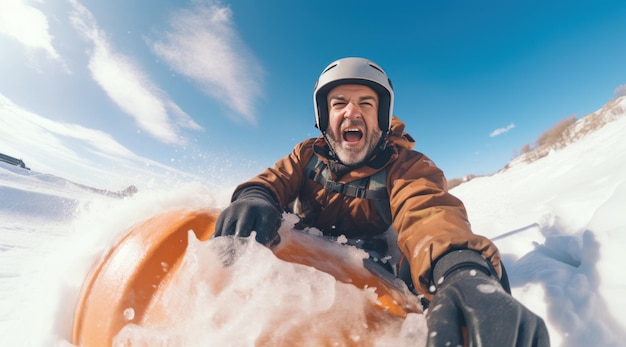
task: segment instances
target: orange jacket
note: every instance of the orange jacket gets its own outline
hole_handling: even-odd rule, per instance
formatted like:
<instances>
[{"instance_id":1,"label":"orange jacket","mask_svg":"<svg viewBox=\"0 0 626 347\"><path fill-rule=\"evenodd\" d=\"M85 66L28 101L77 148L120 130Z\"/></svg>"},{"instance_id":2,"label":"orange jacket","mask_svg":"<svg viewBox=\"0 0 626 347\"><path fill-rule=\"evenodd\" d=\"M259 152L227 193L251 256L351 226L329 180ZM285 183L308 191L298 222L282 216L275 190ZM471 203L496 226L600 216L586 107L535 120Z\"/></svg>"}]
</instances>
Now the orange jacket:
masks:
<instances>
[{"instance_id":1,"label":"orange jacket","mask_svg":"<svg viewBox=\"0 0 626 347\"><path fill-rule=\"evenodd\" d=\"M486 238L472 233L464 205L459 199L448 193L446 180L441 170L426 156L413 150L414 140L404 130L404 124L394 116L392 122L392 133L389 137L387 150L371 160L367 165L351 170L339 178L333 173L332 179L338 183L347 183L367 177L387 167L387 184L394 229L398 234L398 246L410 263L414 283L419 292L429 298L428 287L431 282L431 266L438 257L453 249L474 249L491 261L501 276L500 256L496 246ZM314 154L327 163L329 159L324 154L329 148L321 136L297 144L292 153L278 161L273 168L268 168L257 176L239 186L237 190L252 185L261 185L272 191L281 206L286 207L295 201L305 224L319 228L326 234L338 236L342 234L349 238L364 238L385 232L387 227L379 214L373 201L351 197L335 192L326 190L319 184L304 176L305 167Z\"/></svg>"}]
</instances>

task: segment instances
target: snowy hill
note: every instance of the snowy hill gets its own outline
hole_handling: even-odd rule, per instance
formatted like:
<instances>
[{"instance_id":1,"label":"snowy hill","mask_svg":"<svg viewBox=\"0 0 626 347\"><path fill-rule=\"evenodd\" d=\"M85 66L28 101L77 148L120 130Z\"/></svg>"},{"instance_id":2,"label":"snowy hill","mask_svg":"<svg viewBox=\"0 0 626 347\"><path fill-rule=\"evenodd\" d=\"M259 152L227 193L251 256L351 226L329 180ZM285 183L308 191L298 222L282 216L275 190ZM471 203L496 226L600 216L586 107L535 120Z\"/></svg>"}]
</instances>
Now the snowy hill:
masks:
<instances>
[{"instance_id":1,"label":"snowy hill","mask_svg":"<svg viewBox=\"0 0 626 347\"><path fill-rule=\"evenodd\" d=\"M619 346L626 340L626 319L622 317L626 307L626 276L621 268L626 257L623 248L626 243L626 221L622 216L626 203L626 142L622 139L626 131L626 117L614 110L626 108L622 99L598 113L614 115L614 119L603 127L533 162L520 161L493 176L477 178L452 190L466 205L474 231L492 238L500 248L513 285L514 296L545 319L549 328L553 346ZM115 198L75 184L56 176L27 171L13 166L0 164L0 323L0 346L70 346L72 316L80 286L91 266L131 225L162 211L182 207L193 208L220 207L233 189L232 185L206 187L203 183L189 181L174 185L154 185L131 196ZM189 323L173 333L186 344L207 345L206 325L201 328ZM272 305L291 305L275 298L288 297L290 289L267 280L252 284L269 294ZM220 336L224 344L240 344L242 339L255 340L244 324L229 326L236 334ZM269 321L275 318L269 310L254 311L256 321ZM259 253L255 255L255 267L265 264L264 255ZM194 297L198 304L213 305L206 298ZM413 317L406 324L416 327L422 318ZM275 271L287 273L290 269L273 264ZM188 321L207 319L200 314L188 317ZM308 277L300 275L298 282L305 287ZM225 315L239 316L238 312L225 311ZM399 339L416 335L401 333ZM421 341L413 341L415 346L420 346Z\"/></svg>"},{"instance_id":2,"label":"snowy hill","mask_svg":"<svg viewBox=\"0 0 626 347\"><path fill-rule=\"evenodd\" d=\"M113 191L96 188L73 182L64 178L55 175L38 172L5 163L0 162L0 166L3 170L0 176L0 186L4 188L12 187L24 189L39 193L53 192L56 194L72 196L74 195L83 196L86 191L103 195L120 198L130 196L137 192L137 188L132 185L121 191Z\"/></svg>"},{"instance_id":3,"label":"snowy hill","mask_svg":"<svg viewBox=\"0 0 626 347\"><path fill-rule=\"evenodd\" d=\"M604 126L583 136L574 137L565 147L549 150L548 155L529 163L519 159L504 170L490 177L477 178L452 190L466 204L474 231L492 238L500 248L510 272L515 296L546 318L554 346L621 346L626 336L626 320L622 318L626 303L623 293L626 289L626 276L620 268L625 258L623 248L626 243L626 221L622 215L626 202L626 141L622 140L626 132L626 97L611 103L592 115L608 120ZM599 120L591 118L584 118L574 125L579 130Z\"/></svg>"},{"instance_id":4,"label":"snowy hill","mask_svg":"<svg viewBox=\"0 0 626 347\"><path fill-rule=\"evenodd\" d=\"M566 119L553 128L547 131L543 135L544 139L535 148L529 149L514 159L504 167L505 170L520 163L528 163L544 157L548 155L553 151L559 150L575 142L600 129L609 123L618 119L626 114L626 95L613 99L597 111L587 115L576 121L574 116L571 117L571 124L568 123L570 119Z\"/></svg>"}]
</instances>

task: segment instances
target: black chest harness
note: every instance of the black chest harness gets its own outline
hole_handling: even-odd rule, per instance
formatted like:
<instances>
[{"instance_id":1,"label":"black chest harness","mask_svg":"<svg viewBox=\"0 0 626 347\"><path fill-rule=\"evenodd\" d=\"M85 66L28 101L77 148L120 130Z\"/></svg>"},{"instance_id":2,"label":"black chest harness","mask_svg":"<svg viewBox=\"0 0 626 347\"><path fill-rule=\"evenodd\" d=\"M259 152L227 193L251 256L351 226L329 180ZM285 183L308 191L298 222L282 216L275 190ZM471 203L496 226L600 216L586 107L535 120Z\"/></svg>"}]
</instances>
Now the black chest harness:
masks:
<instances>
[{"instance_id":1,"label":"black chest harness","mask_svg":"<svg viewBox=\"0 0 626 347\"><path fill-rule=\"evenodd\" d=\"M351 197L363 199L368 199L373 201L379 214L387 226L391 225L392 219L389 199L389 195L387 189L387 169L385 168L368 177L359 180L346 183L340 183L332 180L330 169L317 155L313 154L311 159L305 168L305 173L306 177L322 185L325 190L339 193Z\"/></svg>"},{"instance_id":2,"label":"black chest harness","mask_svg":"<svg viewBox=\"0 0 626 347\"><path fill-rule=\"evenodd\" d=\"M312 158L307 164L305 171L306 177L322 185L325 190L335 192L357 198L373 200L379 214L387 226L391 226L392 220L389 196L387 189L387 167L370 176L356 181L345 183L339 183L332 180L330 170L327 165L314 154ZM415 288L411 279L410 268L407 261L404 266L398 266L397 259L390 258L390 247L396 248L398 253L397 244L391 246L386 238L381 239L363 240L355 240L353 245L365 250L370 254L370 258L364 261L364 265L373 272L393 282L398 278L407 285L412 292L416 293ZM385 271L394 275L390 279L385 275ZM377 270L379 266L383 268L383 272Z\"/></svg>"}]
</instances>

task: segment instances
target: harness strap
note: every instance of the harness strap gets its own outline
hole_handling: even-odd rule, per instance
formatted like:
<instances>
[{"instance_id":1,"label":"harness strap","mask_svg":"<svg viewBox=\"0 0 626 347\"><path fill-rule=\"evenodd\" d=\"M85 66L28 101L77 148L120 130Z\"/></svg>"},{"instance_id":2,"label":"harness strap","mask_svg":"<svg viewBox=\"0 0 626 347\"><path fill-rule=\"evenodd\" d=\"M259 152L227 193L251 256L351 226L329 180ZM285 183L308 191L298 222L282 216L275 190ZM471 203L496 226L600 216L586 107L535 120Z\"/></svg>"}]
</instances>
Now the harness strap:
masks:
<instances>
[{"instance_id":1,"label":"harness strap","mask_svg":"<svg viewBox=\"0 0 626 347\"><path fill-rule=\"evenodd\" d=\"M329 167L314 154L304 170L308 178L322 185L325 190L335 192L357 198L372 200L374 203L380 216L387 225L391 225L392 219L388 192L387 189L387 169L385 168L368 177L359 180L346 183L342 183L336 182L331 179Z\"/></svg>"}]
</instances>

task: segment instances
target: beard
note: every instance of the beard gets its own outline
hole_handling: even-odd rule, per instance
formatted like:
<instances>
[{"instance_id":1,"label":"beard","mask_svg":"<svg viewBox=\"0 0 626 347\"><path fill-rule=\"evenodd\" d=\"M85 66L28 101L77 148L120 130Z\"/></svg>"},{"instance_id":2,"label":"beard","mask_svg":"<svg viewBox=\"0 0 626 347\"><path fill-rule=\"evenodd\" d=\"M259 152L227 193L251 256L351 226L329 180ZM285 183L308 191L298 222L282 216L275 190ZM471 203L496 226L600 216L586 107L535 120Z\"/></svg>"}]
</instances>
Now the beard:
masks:
<instances>
[{"instance_id":1,"label":"beard","mask_svg":"<svg viewBox=\"0 0 626 347\"><path fill-rule=\"evenodd\" d=\"M330 146L342 164L349 166L357 166L365 163L366 160L369 159L378 145L382 135L382 131L372 131L366 126L364 122L356 120L351 121L345 121L349 124L342 124L341 129L351 126L359 126L363 127L365 140L362 146L356 147L344 145L343 140L343 134L340 129L339 134L337 134L329 128L327 131L327 140Z\"/></svg>"}]
</instances>

